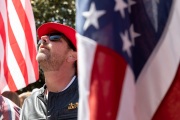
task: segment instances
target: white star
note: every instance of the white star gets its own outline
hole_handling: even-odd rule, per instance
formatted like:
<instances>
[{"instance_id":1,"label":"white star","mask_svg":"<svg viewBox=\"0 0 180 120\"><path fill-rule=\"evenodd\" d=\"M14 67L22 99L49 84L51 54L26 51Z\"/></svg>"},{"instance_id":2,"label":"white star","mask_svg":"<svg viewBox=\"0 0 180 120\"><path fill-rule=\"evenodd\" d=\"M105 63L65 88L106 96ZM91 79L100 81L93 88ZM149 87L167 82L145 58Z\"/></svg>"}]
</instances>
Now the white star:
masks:
<instances>
[{"instance_id":1,"label":"white star","mask_svg":"<svg viewBox=\"0 0 180 120\"><path fill-rule=\"evenodd\" d=\"M124 9L128 7L128 5L122 0L114 0L116 1L115 10L116 11L120 11L122 17L124 18L125 16Z\"/></svg>"},{"instance_id":2,"label":"white star","mask_svg":"<svg viewBox=\"0 0 180 120\"><path fill-rule=\"evenodd\" d=\"M82 14L86 19L83 29L85 30L92 24L97 30L99 28L98 19L100 17L104 14L105 14L105 10L96 10L95 3L93 2L90 7L90 10L87 12L83 12Z\"/></svg>"},{"instance_id":3,"label":"white star","mask_svg":"<svg viewBox=\"0 0 180 120\"><path fill-rule=\"evenodd\" d=\"M136 4L136 2L132 0L128 0L128 10L130 14L131 12L131 6L135 4Z\"/></svg>"},{"instance_id":4,"label":"white star","mask_svg":"<svg viewBox=\"0 0 180 120\"><path fill-rule=\"evenodd\" d=\"M133 23L132 25L131 25L129 30L132 41L132 45L135 46L135 38L140 36L140 34L135 32L134 29Z\"/></svg>"},{"instance_id":5,"label":"white star","mask_svg":"<svg viewBox=\"0 0 180 120\"><path fill-rule=\"evenodd\" d=\"M129 32L125 31L125 34L120 34L121 37L123 42L123 51L126 51L128 54L130 58L131 56L131 52L130 48L132 45L128 37L128 33Z\"/></svg>"}]
</instances>

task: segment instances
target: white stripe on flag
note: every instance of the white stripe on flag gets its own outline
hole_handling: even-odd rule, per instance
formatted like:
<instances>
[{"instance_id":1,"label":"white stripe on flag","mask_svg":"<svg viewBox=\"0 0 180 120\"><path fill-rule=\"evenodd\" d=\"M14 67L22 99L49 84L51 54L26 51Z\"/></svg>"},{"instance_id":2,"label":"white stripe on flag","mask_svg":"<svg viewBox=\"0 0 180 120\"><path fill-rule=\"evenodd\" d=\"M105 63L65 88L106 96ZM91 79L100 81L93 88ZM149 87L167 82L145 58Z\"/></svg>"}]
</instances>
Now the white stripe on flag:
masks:
<instances>
[{"instance_id":1,"label":"white stripe on flag","mask_svg":"<svg viewBox=\"0 0 180 120\"><path fill-rule=\"evenodd\" d=\"M78 50L78 73L79 79L78 77L79 85L79 101L78 116L78 120L89 120L89 100L88 100L90 92L89 87L90 89L91 74L94 58L95 53L97 44L96 43L96 42L86 37L79 35L81 34L76 34ZM87 68L88 67L90 68Z\"/></svg>"},{"instance_id":2,"label":"white stripe on flag","mask_svg":"<svg viewBox=\"0 0 180 120\"><path fill-rule=\"evenodd\" d=\"M179 50L180 46L179 47L180 43L179 37L180 39L180 33L179 35L180 28L178 25L179 22L180 8L179 9L180 2L179 0L175 0L177 1L174 1L174 8L172 9L170 18L167 25L159 44L158 44L146 65L142 71L141 74L138 79L137 84L137 97L137 102L136 106L138 114L139 120L151 120L153 116L164 97L174 78L179 64L180 58L180 54Z\"/></svg>"},{"instance_id":3,"label":"white stripe on flag","mask_svg":"<svg viewBox=\"0 0 180 120\"><path fill-rule=\"evenodd\" d=\"M13 79L15 83L17 88L21 88L25 86L26 86L24 79L24 78L20 69L14 55L10 45L8 40L7 42L7 46L8 44L7 49L8 53L6 54L7 56L7 61L8 67L10 71L10 75L11 74Z\"/></svg>"},{"instance_id":4,"label":"white stripe on flag","mask_svg":"<svg viewBox=\"0 0 180 120\"><path fill-rule=\"evenodd\" d=\"M135 84L135 80L134 75L131 68L130 69L129 64L126 69L126 74L124 80L124 82L122 86L122 92L120 102L119 102L120 104L117 116L117 120L138 120L136 119L135 110L135 99L136 91L135 86L136 88Z\"/></svg>"}]
</instances>

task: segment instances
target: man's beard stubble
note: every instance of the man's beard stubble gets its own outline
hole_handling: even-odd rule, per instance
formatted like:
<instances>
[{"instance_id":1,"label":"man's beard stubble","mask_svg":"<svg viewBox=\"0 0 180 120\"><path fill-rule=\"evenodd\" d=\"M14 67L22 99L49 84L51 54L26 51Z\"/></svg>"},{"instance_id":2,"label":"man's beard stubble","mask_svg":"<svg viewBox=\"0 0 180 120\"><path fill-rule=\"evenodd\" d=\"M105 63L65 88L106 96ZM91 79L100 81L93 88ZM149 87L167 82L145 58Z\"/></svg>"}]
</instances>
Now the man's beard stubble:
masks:
<instances>
[{"instance_id":1,"label":"man's beard stubble","mask_svg":"<svg viewBox=\"0 0 180 120\"><path fill-rule=\"evenodd\" d=\"M52 55L40 56L41 55L37 56L37 59L41 69L45 72L50 71L58 71L60 67L63 63L64 59L62 57L58 57L60 56L56 54L50 54ZM58 59L59 58L61 59Z\"/></svg>"}]
</instances>

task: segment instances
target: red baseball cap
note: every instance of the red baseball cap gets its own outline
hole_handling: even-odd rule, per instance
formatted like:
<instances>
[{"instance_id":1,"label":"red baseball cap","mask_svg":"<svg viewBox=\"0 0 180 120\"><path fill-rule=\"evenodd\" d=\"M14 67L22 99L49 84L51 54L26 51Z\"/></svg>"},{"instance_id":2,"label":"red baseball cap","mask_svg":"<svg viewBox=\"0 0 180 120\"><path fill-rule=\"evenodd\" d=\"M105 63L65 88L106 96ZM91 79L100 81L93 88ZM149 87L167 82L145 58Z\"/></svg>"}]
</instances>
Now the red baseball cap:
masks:
<instances>
[{"instance_id":1,"label":"red baseball cap","mask_svg":"<svg viewBox=\"0 0 180 120\"><path fill-rule=\"evenodd\" d=\"M76 36L75 38L76 31L71 27L58 23L50 22L48 22L43 24L37 29L38 37L40 40L41 36L54 32L59 32L64 34L72 43L75 47L77 50L76 41Z\"/></svg>"}]
</instances>

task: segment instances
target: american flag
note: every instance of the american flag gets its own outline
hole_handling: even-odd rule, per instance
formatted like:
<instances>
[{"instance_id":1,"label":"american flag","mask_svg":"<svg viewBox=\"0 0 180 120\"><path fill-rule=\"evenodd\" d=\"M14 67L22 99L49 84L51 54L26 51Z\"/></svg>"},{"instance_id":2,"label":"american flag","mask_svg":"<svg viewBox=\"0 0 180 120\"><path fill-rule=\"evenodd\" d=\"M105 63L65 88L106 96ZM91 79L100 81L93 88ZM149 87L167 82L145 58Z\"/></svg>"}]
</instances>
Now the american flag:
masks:
<instances>
[{"instance_id":1,"label":"american flag","mask_svg":"<svg viewBox=\"0 0 180 120\"><path fill-rule=\"evenodd\" d=\"M1 94L0 97L0 120L19 120L20 115L20 111L22 109L20 108L13 102L7 98L2 96Z\"/></svg>"},{"instance_id":2,"label":"american flag","mask_svg":"<svg viewBox=\"0 0 180 120\"><path fill-rule=\"evenodd\" d=\"M31 83L35 82L38 78L38 65L36 59L35 60L37 50L36 45L36 31L34 18L31 5L30 0L0 0L0 93L7 90L15 91L20 89L26 86Z\"/></svg>"},{"instance_id":3,"label":"american flag","mask_svg":"<svg viewBox=\"0 0 180 120\"><path fill-rule=\"evenodd\" d=\"M180 27L179 19L180 20L180 0L77 0L76 5L77 7L76 22L78 53L78 66L80 99L79 100L79 110L78 114L79 120L152 120L150 119L157 120L180 120L180 73L179 69L180 53L180 33L179 35Z\"/></svg>"}]
</instances>

